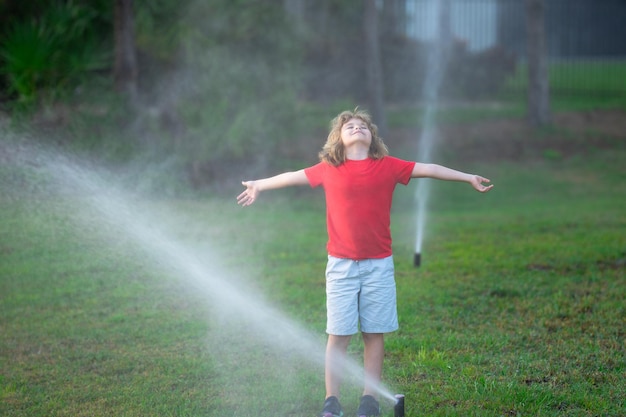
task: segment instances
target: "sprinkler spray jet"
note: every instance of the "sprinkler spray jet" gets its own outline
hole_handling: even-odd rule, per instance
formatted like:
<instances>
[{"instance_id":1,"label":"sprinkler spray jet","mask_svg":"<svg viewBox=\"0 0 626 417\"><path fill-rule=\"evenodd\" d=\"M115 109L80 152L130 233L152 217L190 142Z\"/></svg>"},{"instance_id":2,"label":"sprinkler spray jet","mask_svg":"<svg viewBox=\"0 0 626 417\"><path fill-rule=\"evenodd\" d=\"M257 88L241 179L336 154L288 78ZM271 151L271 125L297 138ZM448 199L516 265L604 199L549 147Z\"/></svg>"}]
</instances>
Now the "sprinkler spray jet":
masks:
<instances>
[{"instance_id":1,"label":"sprinkler spray jet","mask_svg":"<svg viewBox=\"0 0 626 417\"><path fill-rule=\"evenodd\" d=\"M426 16L435 24L434 31L434 37L429 52L427 61L426 76L423 86L423 101L425 106L422 123L422 130L418 144L418 161L429 163L438 134L435 119L438 110L440 89L449 59L452 37L450 15L450 7L445 7L443 2L433 2L432 16ZM425 226L426 209L430 186L428 181L421 180L418 185L416 193L417 207L417 222L416 249L414 259L414 266L418 268L421 264L421 248Z\"/></svg>"},{"instance_id":2,"label":"sprinkler spray jet","mask_svg":"<svg viewBox=\"0 0 626 417\"><path fill-rule=\"evenodd\" d=\"M74 217L81 229L84 221L91 227L96 228L113 241L118 242L120 234L146 256L155 261L161 271L181 279L222 315L235 321L229 321L225 335L218 329L212 343L219 343L226 336L230 341L232 325L245 325L261 331L240 335L242 343L236 343L241 349L218 349L217 355L237 355L255 351L254 341L261 336L264 348L270 346L275 353L288 352L288 356L305 359L313 365L324 366L324 351L318 340L278 310L260 300L259 294L249 293L233 280L234 272L219 268L219 259L206 250L198 251L153 226L167 223L159 216L151 216L149 212L129 203L132 199L115 185L98 175L98 171L72 162L70 157L54 151L31 147L26 144L15 150L8 148L8 155L15 156L8 162L21 169L27 169L51 180L49 189L62 196L69 192L85 197L86 204L80 205L80 215ZM373 381L364 374L363 368L347 356L340 365L347 375L360 384L363 380L384 398L394 402L394 395L377 381ZM280 354L280 366L289 366ZM268 352L265 356L271 361L273 356ZM0 156L4 150L0 140Z\"/></svg>"}]
</instances>

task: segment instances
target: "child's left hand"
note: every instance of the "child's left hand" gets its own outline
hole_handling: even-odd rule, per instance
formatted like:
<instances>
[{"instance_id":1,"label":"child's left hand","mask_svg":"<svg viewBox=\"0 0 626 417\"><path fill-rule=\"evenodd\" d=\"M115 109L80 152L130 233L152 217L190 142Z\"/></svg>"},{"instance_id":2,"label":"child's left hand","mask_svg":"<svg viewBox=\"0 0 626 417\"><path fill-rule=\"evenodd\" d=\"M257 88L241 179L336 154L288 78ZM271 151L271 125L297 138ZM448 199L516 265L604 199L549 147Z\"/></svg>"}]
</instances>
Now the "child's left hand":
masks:
<instances>
[{"instance_id":1,"label":"child's left hand","mask_svg":"<svg viewBox=\"0 0 626 417\"><path fill-rule=\"evenodd\" d=\"M474 189L482 193L490 191L493 187L493 184L487 186L482 183L490 183L490 180L481 176L477 175L474 175L471 181L471 185L472 185Z\"/></svg>"}]
</instances>

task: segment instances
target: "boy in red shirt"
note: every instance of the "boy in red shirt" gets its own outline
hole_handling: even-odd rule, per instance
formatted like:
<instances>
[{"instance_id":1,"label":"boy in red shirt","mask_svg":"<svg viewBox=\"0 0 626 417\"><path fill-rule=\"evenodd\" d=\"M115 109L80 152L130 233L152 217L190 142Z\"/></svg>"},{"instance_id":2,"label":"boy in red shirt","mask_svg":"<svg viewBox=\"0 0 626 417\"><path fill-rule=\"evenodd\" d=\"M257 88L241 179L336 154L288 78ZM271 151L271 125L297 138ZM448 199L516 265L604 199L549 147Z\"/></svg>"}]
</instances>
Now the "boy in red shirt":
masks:
<instances>
[{"instance_id":1,"label":"boy in red shirt","mask_svg":"<svg viewBox=\"0 0 626 417\"><path fill-rule=\"evenodd\" d=\"M241 182L247 188L237 197L238 205L247 206L255 202L261 191L297 185L322 186L326 195L328 240L328 262L326 271L327 317L328 340L326 350L325 378L326 396L321 417L339 417L344 415L339 402L340 372L351 336L361 330L364 343L364 368L366 381L357 416L380 416L377 389L381 380L384 351L384 333L395 331L398 327L393 259L391 247L390 216L393 192L397 183L406 185L412 178L431 178L443 180L466 182L479 192L488 192L494 185L484 185L491 181L479 175L468 174L438 165L412 162L391 157L368 113L357 110L341 112L331 123L331 130L320 155L320 162L311 167L258 180Z\"/></svg>"}]
</instances>

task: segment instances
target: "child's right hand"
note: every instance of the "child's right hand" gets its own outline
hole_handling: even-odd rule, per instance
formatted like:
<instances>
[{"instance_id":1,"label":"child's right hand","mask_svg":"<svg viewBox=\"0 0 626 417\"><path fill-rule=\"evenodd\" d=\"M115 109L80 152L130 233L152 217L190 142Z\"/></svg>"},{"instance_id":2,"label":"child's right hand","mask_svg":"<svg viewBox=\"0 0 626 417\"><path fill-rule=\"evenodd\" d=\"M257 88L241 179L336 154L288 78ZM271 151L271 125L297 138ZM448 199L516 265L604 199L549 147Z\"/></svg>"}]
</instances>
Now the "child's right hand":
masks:
<instances>
[{"instance_id":1,"label":"child's right hand","mask_svg":"<svg viewBox=\"0 0 626 417\"><path fill-rule=\"evenodd\" d=\"M241 193L237 198L237 203L243 207L248 206L255 202L258 195L260 191L255 186L255 181L242 181L242 185L246 187L246 190Z\"/></svg>"}]
</instances>

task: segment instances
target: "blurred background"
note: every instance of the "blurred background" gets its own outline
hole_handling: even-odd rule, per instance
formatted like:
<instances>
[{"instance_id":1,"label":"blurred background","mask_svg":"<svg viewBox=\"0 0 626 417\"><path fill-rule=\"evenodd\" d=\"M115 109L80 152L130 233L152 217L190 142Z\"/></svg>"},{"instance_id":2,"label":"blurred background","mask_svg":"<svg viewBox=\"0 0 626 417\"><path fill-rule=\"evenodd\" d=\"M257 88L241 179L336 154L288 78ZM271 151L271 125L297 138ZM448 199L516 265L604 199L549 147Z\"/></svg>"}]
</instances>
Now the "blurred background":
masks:
<instances>
[{"instance_id":1,"label":"blurred background","mask_svg":"<svg viewBox=\"0 0 626 417\"><path fill-rule=\"evenodd\" d=\"M325 140L328 121L339 111L357 106L370 110L385 138L415 143L424 106L436 99L441 116L448 121L498 119L515 120L515 130L568 123L577 129L589 122L613 133L623 131L623 112L605 111L626 108L626 0L374 0L356 1L322 0L207 0L0 0L0 121L32 131L37 138L131 170L143 187L169 193L218 187L233 177L258 176L315 162L317 151ZM493 156L513 157L522 150L515 140L491 152ZM432 67L441 81L434 92L428 68L435 50L441 65ZM511 135L511 126L490 126L485 129L494 136ZM567 151L554 145L548 150L558 154ZM465 131L456 129L451 133L462 138Z\"/></svg>"},{"instance_id":2,"label":"blurred background","mask_svg":"<svg viewBox=\"0 0 626 417\"><path fill-rule=\"evenodd\" d=\"M316 164L331 118L357 106L370 110L392 154L407 159L438 163L493 179L495 190L482 195L456 183L436 182L429 205L418 180L395 192L392 226L401 329L388 340L384 379L394 391L407 395L407 416L616 416L625 414L626 253L626 0L0 0L0 415L48 416L312 416L323 399L322 341L308 343L308 330L322 337L325 323L325 201L306 187L294 187L243 210L235 203L243 181ZM277 318L265 319L276 307L303 327L298 337ZM346 415L355 411L362 384L346 385ZM424 254L420 268L413 267L414 253ZM350 353L360 362L361 339ZM303 340L311 349L294 349L294 340ZM423 224L427 224L424 250L419 249Z\"/></svg>"}]
</instances>

